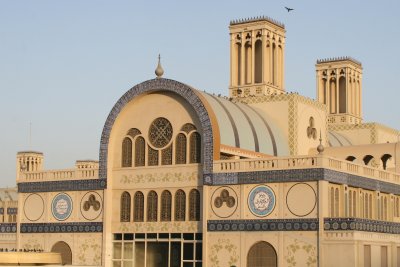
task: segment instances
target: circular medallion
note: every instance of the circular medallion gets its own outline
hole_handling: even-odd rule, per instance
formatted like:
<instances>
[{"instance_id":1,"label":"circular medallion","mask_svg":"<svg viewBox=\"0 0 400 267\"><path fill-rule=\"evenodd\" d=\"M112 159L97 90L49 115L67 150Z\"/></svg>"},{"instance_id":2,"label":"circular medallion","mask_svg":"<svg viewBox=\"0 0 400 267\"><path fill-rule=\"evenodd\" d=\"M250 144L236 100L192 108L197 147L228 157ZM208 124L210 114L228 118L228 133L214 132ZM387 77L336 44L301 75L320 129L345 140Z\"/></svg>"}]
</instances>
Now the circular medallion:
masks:
<instances>
[{"instance_id":1,"label":"circular medallion","mask_svg":"<svg viewBox=\"0 0 400 267\"><path fill-rule=\"evenodd\" d=\"M316 194L313 188L309 184L303 183L297 183L290 188L287 193L286 198L287 207L290 212L294 215L299 217L303 217L309 215L313 211L316 206Z\"/></svg>"},{"instance_id":2,"label":"circular medallion","mask_svg":"<svg viewBox=\"0 0 400 267\"><path fill-rule=\"evenodd\" d=\"M275 206L275 195L273 191L270 187L263 185L259 185L251 190L249 194L248 201L248 205L250 210L253 214L257 216L262 217L269 215L273 210Z\"/></svg>"},{"instance_id":3,"label":"circular medallion","mask_svg":"<svg viewBox=\"0 0 400 267\"><path fill-rule=\"evenodd\" d=\"M102 211L102 199L100 195L96 192L92 191L91 192L87 192L82 198L81 203L81 213L84 218L88 220L94 220L98 218Z\"/></svg>"},{"instance_id":4,"label":"circular medallion","mask_svg":"<svg viewBox=\"0 0 400 267\"><path fill-rule=\"evenodd\" d=\"M221 218L225 218L229 217L234 214L237 208L238 204L237 197L238 199L236 192L232 188L225 186L224 187L220 187L214 191L214 192L211 198L211 207L216 216L220 217Z\"/></svg>"},{"instance_id":5,"label":"circular medallion","mask_svg":"<svg viewBox=\"0 0 400 267\"><path fill-rule=\"evenodd\" d=\"M35 221L39 220L42 216L44 212L44 201L42 197L38 194L31 194L25 199L24 206L24 213L26 218L31 221Z\"/></svg>"},{"instance_id":6,"label":"circular medallion","mask_svg":"<svg viewBox=\"0 0 400 267\"><path fill-rule=\"evenodd\" d=\"M53 198L52 205L52 213L55 218L60 221L64 221L65 220L71 215L72 211L72 200L70 196L68 194L64 193L59 193Z\"/></svg>"},{"instance_id":7,"label":"circular medallion","mask_svg":"<svg viewBox=\"0 0 400 267\"><path fill-rule=\"evenodd\" d=\"M166 118L160 117L159 117L152 122L149 129L149 139L151 144L156 148L162 148L166 146L170 141L172 137L173 133L172 125L171 124Z\"/></svg>"}]
</instances>

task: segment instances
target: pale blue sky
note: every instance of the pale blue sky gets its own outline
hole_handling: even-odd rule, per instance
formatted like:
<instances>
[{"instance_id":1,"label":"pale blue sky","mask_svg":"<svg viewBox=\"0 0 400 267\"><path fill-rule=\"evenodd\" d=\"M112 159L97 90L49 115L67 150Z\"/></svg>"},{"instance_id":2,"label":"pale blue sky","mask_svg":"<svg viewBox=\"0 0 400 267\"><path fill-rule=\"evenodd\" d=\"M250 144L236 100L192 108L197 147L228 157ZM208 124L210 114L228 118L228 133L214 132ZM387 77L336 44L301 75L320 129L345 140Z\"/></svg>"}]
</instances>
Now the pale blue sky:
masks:
<instances>
[{"instance_id":1,"label":"pale blue sky","mask_svg":"<svg viewBox=\"0 0 400 267\"><path fill-rule=\"evenodd\" d=\"M178 80L201 90L227 95L229 75L229 43L228 26L230 20L252 16L267 15L285 24L287 32L286 47L286 89L315 99L315 61L320 58L340 56L351 56L362 62L364 70L363 89L363 107L364 121L377 121L400 130L399 112L400 42L400 0L365 1L354 0L319 1L315 0L241 1L232 0L204 1L105 1L97 0L41 1L0 1L0 186L15 186L15 158L18 150L39 150L45 153L45 167L51 169L72 168L76 159L98 159L99 140L104 122L113 105L123 93L136 84L153 77L159 52L162 56L162 62L165 72L164 77ZM32 122L32 141L29 145L29 126ZM295 11L288 13L283 6L293 7Z\"/></svg>"}]
</instances>

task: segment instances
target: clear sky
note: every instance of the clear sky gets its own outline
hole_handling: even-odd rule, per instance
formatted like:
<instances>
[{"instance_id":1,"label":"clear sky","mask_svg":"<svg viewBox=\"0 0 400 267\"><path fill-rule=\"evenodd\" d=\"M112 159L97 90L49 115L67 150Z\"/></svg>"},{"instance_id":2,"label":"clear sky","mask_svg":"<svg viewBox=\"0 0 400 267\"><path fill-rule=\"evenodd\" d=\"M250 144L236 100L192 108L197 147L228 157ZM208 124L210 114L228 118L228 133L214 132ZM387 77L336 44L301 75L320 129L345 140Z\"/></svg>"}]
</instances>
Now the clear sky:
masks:
<instances>
[{"instance_id":1,"label":"clear sky","mask_svg":"<svg viewBox=\"0 0 400 267\"><path fill-rule=\"evenodd\" d=\"M76 159L98 159L99 141L103 125L110 110L121 95L134 85L154 77L157 55L161 52L164 77L177 80L199 89L227 95L229 76L229 43L228 26L230 20L262 15L266 15L286 24L286 89L315 99L315 63L317 59L340 56L352 56L363 63L363 109L364 121L376 121L400 130L400 106L399 102L400 54L400 0L365 1L355 0L320 1L314 0L257 0L179 1L175 0L135 1L72 0L66 1L12 1L0 0L0 187L15 185L15 161L17 150L38 150L45 154L45 168L50 169L72 168ZM284 5L295 9L289 13L285 10Z\"/></svg>"}]
</instances>

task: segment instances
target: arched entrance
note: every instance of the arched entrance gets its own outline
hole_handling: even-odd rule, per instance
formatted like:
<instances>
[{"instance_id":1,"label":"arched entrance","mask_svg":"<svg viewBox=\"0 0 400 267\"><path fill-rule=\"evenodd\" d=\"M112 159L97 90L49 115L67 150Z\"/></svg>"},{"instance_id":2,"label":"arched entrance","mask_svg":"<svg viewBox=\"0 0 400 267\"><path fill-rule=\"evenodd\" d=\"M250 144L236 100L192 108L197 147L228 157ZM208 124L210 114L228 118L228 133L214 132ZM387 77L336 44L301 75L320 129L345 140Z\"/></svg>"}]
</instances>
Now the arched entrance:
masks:
<instances>
[{"instance_id":1,"label":"arched entrance","mask_svg":"<svg viewBox=\"0 0 400 267\"><path fill-rule=\"evenodd\" d=\"M247 267L277 267L277 255L275 250L272 246L272 245L266 242L262 241L253 245L250 249L247 256Z\"/></svg>"},{"instance_id":2,"label":"arched entrance","mask_svg":"<svg viewBox=\"0 0 400 267\"><path fill-rule=\"evenodd\" d=\"M62 241L60 241L56 243L52 246L51 252L56 252L61 254L62 265L72 265L72 253L71 249L67 243Z\"/></svg>"}]
</instances>

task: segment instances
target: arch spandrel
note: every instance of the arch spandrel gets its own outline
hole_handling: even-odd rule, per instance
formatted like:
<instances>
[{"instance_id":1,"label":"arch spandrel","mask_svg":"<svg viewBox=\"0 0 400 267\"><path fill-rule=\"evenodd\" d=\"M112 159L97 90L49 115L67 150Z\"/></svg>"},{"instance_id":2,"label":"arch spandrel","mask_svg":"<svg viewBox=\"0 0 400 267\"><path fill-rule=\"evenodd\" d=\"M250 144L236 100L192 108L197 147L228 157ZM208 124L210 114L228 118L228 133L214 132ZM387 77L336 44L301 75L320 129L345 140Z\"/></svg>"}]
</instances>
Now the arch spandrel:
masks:
<instances>
[{"instance_id":1,"label":"arch spandrel","mask_svg":"<svg viewBox=\"0 0 400 267\"><path fill-rule=\"evenodd\" d=\"M107 179L107 170L109 147L111 134L114 124L120 113L127 104L138 96L159 91L171 92L180 96L189 103L189 104L193 109L201 125L203 134L202 142L203 150L203 174L206 175L212 172L212 164L214 160L219 158L219 131L215 116L211 108L205 99L194 89L186 85L176 81L162 78L156 78L158 79L148 80L133 87L129 90L119 99L110 112L104 125L100 143L100 151L99 155L100 163L99 175L100 179Z\"/></svg>"}]
</instances>

